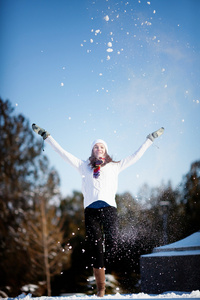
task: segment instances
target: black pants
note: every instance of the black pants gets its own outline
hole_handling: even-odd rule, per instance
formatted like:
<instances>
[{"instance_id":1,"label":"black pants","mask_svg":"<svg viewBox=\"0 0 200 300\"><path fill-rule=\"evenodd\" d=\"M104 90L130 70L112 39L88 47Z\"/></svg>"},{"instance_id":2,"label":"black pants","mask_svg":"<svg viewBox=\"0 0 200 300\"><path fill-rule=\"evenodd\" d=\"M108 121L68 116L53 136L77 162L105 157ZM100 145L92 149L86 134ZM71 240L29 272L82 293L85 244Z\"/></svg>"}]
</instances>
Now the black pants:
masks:
<instances>
[{"instance_id":1,"label":"black pants","mask_svg":"<svg viewBox=\"0 0 200 300\"><path fill-rule=\"evenodd\" d=\"M114 263L114 258L117 252L117 209L114 207L108 206L110 207L99 208L101 209L87 208L85 210L85 217L86 237L89 244L90 255L92 260L91 265L96 268L100 268L104 267L108 268L110 264Z\"/></svg>"}]
</instances>

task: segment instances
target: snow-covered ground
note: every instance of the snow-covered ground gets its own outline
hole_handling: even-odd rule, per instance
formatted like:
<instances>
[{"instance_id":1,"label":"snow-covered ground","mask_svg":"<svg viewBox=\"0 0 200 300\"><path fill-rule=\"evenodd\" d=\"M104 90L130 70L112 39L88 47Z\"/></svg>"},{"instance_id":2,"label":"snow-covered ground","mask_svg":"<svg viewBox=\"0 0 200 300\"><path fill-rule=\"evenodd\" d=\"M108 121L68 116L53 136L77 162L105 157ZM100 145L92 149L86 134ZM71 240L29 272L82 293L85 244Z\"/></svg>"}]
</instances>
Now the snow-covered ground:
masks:
<instances>
[{"instance_id":1,"label":"snow-covered ground","mask_svg":"<svg viewBox=\"0 0 200 300\"><path fill-rule=\"evenodd\" d=\"M164 299L168 300L181 299L191 299L195 300L196 299L200 299L200 291L198 290L196 291L192 291L191 293L177 292L167 292L162 294L156 295L151 295L142 293L134 294L130 294L124 295L117 293L114 295L106 295L103 297L107 300L110 299L118 300L119 299L141 299L139 300L148 299L153 299L151 300L158 299ZM34 297L30 294L27 295L23 294L17 297L11 299L17 300L62 300L75 299L80 300L85 299L83 300L90 299L100 299L96 296L94 296L80 295L82 294L64 296L54 297L49 297L45 296L39 297ZM6 300L10 300L11 298L3 298Z\"/></svg>"}]
</instances>

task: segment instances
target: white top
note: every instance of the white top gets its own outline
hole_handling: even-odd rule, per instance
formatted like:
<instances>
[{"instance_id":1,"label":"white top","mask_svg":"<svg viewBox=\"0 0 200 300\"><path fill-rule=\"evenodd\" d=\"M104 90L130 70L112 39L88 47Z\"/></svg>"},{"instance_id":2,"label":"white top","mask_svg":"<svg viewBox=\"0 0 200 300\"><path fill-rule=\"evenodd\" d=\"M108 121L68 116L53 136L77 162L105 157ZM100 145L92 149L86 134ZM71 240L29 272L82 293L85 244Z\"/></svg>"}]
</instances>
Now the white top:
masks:
<instances>
[{"instance_id":1,"label":"white top","mask_svg":"<svg viewBox=\"0 0 200 300\"><path fill-rule=\"evenodd\" d=\"M115 195L116 195L118 184L118 174L122 171L136 162L153 143L150 139L146 139L146 140L138 150L133 154L124 159L119 162L111 162L102 167L101 166L100 175L97 179L93 177L93 169L89 165L89 160L85 161L77 158L63 149L53 138L51 135L45 141L68 163L78 170L82 178L82 191L84 198L84 208L85 208L94 202L100 200L107 202L110 206L116 207Z\"/></svg>"}]
</instances>

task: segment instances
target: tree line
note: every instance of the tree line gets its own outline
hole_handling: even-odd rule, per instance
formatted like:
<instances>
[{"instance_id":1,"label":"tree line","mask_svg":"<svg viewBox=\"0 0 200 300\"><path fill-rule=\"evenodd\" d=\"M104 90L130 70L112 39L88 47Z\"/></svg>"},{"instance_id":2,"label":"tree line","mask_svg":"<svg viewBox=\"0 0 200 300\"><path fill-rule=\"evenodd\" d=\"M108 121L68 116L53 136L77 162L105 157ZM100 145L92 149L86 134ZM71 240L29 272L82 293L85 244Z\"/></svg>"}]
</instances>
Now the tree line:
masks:
<instances>
[{"instance_id":1,"label":"tree line","mask_svg":"<svg viewBox=\"0 0 200 300\"><path fill-rule=\"evenodd\" d=\"M83 200L82 194L75 190L71 196L63 197L60 192L60 182L59 175L55 169L51 167L48 159L42 151L41 141L34 136L28 120L21 114L15 114L14 109L10 101L0 99L0 237L0 290L12 297L16 296L22 292L32 292L34 296L49 295L59 295L63 293L94 293L88 279L93 274L89 261L87 240L85 240ZM182 180L178 187L174 189L170 182L154 189L145 184L141 187L137 200L129 193L117 195L116 199L118 206L118 251L115 262L109 271L115 276L117 282L112 293L117 286L122 293L140 292L140 274L139 261L140 255L151 252L154 247L173 242L185 237L200 229L200 160L192 163L187 174L183 176Z\"/></svg>"}]
</instances>

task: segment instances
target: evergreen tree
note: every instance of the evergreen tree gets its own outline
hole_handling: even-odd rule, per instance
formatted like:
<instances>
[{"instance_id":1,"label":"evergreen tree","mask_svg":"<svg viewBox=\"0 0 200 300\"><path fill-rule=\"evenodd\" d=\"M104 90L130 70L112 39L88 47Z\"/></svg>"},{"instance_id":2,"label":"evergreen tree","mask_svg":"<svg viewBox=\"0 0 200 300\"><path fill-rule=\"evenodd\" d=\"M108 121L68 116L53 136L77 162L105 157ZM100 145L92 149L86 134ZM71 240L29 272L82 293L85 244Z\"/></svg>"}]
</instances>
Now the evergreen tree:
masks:
<instances>
[{"instance_id":1,"label":"evergreen tree","mask_svg":"<svg viewBox=\"0 0 200 300\"><path fill-rule=\"evenodd\" d=\"M19 237L23 229L21 225L25 217L26 212L30 209L29 200L30 202L29 192L31 189L33 175L36 170L34 165L34 161L37 156L40 155L41 147L39 143L34 141L33 135L30 129L29 123L21 114L17 115L12 114L14 110L9 101L4 101L0 98L0 267L1 287L9 286L18 292L20 287L26 282L26 278L28 274L29 258L26 252L20 242ZM15 272L12 271L14 267Z\"/></svg>"},{"instance_id":2,"label":"evergreen tree","mask_svg":"<svg viewBox=\"0 0 200 300\"><path fill-rule=\"evenodd\" d=\"M31 263L29 270L29 275L31 282L38 284L40 281L40 290L44 293L47 289L47 295L51 297L51 278L58 274L62 273L63 269L67 269L70 259L70 252L64 240L63 224L62 219L58 214L58 210L53 203L51 205L49 200L60 196L58 192L59 191L57 185L59 182L58 176L54 169L49 170L47 165L44 163L44 171L43 175L48 175L46 182L42 182L36 187L35 194L33 198L34 204L34 209L28 214L23 226L26 231L26 235L22 237L22 242L27 249Z\"/></svg>"},{"instance_id":3,"label":"evergreen tree","mask_svg":"<svg viewBox=\"0 0 200 300\"><path fill-rule=\"evenodd\" d=\"M199 230L200 230L200 176L200 161L192 162L189 172L183 177L183 181L181 185L181 201L180 201L182 206L183 214L185 229L185 236L189 235Z\"/></svg>"},{"instance_id":4,"label":"evergreen tree","mask_svg":"<svg viewBox=\"0 0 200 300\"><path fill-rule=\"evenodd\" d=\"M50 278L59 273L68 260L68 254L66 254L62 228L62 222L57 214L57 210L54 205L56 198L60 201L59 186L59 177L56 171L49 167L49 162L46 156L42 154L42 145L41 140L35 138L28 121L21 114L15 115L14 110L9 101L0 100L0 204L0 289L5 289L5 286L9 287L9 295L15 296L21 292L21 287L30 283L38 284L38 282L44 282L43 290L47 288L49 296L51 293ZM41 289L38 295L43 294Z\"/></svg>"}]
</instances>

